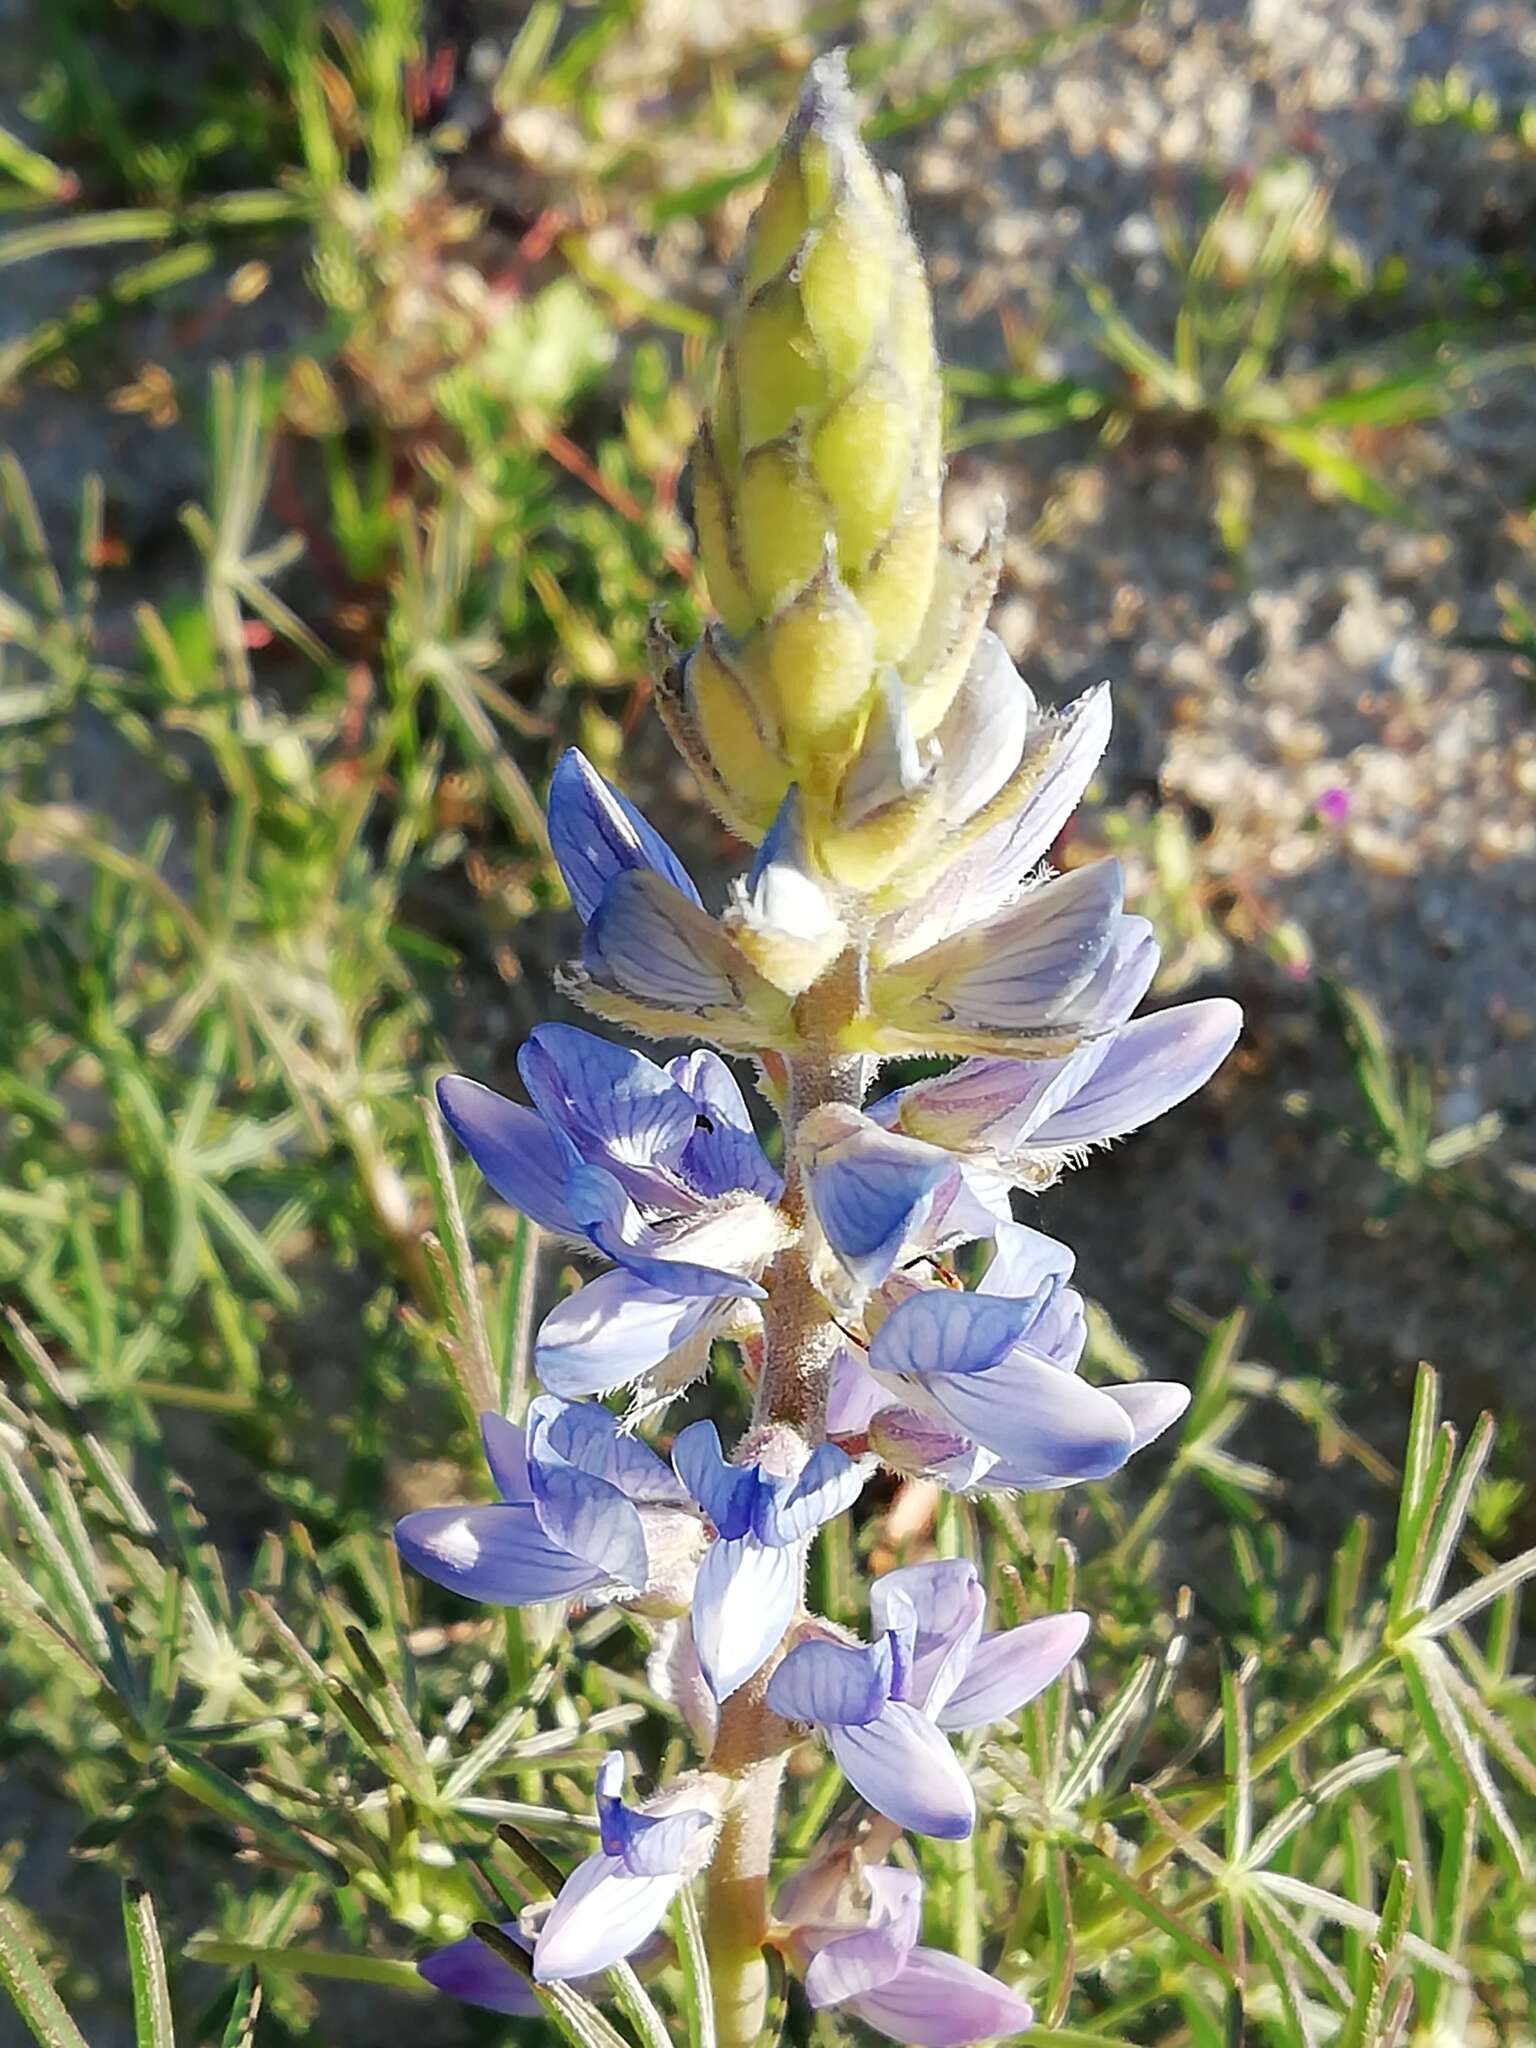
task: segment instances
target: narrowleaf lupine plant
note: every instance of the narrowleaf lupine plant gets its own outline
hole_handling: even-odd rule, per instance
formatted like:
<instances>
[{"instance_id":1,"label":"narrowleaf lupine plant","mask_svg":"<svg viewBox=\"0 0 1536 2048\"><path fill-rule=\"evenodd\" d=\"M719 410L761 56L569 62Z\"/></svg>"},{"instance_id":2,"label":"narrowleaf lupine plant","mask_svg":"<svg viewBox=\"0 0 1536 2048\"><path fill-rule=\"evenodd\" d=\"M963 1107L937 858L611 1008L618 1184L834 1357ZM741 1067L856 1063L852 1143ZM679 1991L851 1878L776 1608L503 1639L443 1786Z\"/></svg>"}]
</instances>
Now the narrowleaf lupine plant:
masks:
<instances>
[{"instance_id":1,"label":"narrowleaf lupine plant","mask_svg":"<svg viewBox=\"0 0 1536 2048\"><path fill-rule=\"evenodd\" d=\"M885 1859L903 1828L947 1839L971 1832L976 1803L950 1733L1005 1721L1071 1663L1089 1620L1061 1613L989 1634L984 1589L965 1561L918 1563L875 1582L865 1642L805 1612L806 1557L820 1527L851 1509L878 1464L962 1492L1060 1487L1110 1474L1181 1415L1180 1386L1098 1387L1077 1376L1086 1330L1070 1250L1014 1220L1011 1191L1041 1189L1094 1145L1134 1130L1199 1088L1233 1045L1241 1016L1223 999L1132 1018L1157 965L1151 927L1125 910L1113 860L1054 875L1042 864L1106 748L1111 712L1104 687L1055 712L1041 708L985 622L1000 563L997 532L971 557L940 539L940 391L927 286L897 188L862 149L839 60L815 65L754 224L714 399L694 456L697 537L719 621L689 653L664 652L658 698L668 730L724 821L758 851L717 915L655 829L573 752L550 789L550 838L585 931L567 988L598 1017L659 1039L707 1041L665 1063L561 1024L536 1029L519 1060L527 1108L462 1078L441 1084L442 1114L499 1196L611 1264L546 1317L534 1353L543 1390L520 1425L488 1414L483 1439L498 1504L409 1514L396 1539L416 1571L486 1604L625 1601L657 1627L656 1673L700 1746L700 1768L631 1805L616 1752L598 1774L598 1845L546 1909L502 1930L545 1984L593 1977L654 1942L679 1889L703 1877L717 2041L732 2048L763 2039L771 1945L800 1976L813 2006L843 2006L894 2040L940 2048L1026 2029L1030 2008L995 1978L920 1943L921 1881ZM862 1803L769 1899L777 1798L788 1752L823 1739ZM634 1428L701 1373L720 1339L740 1344L756 1385L751 1427L728 1455L709 1421L682 1429L666 1462ZM533 2010L532 1993L503 1957L471 1938L422 1965L439 1988L501 2011ZM771 1164L724 1052L748 1059L783 1128L782 1171ZM947 1072L869 1099L882 1058L955 1055ZM980 1286L962 1292L948 1255L978 1240L992 1249ZM633 1390L625 1424L601 1400Z\"/></svg>"}]
</instances>

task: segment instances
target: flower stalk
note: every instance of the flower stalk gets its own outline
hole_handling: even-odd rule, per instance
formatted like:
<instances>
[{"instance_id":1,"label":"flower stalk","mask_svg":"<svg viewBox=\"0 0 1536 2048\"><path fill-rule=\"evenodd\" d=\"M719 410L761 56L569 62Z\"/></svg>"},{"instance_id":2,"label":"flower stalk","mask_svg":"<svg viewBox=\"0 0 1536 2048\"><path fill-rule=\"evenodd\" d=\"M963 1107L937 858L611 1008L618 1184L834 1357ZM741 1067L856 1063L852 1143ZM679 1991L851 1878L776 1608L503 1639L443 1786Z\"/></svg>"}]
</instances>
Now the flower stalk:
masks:
<instances>
[{"instance_id":1,"label":"flower stalk","mask_svg":"<svg viewBox=\"0 0 1536 2048\"><path fill-rule=\"evenodd\" d=\"M770 1982L764 1952L769 1928L768 1890L780 1792L792 1730L763 1700L776 1657L724 1705L711 1763L736 1783L707 1880L706 1926L719 2048L750 2048L764 2038ZM743 1448L774 1427L791 1427L810 1450L823 1441L833 1368L842 1337L813 1281L805 1251L797 1244L780 1253L766 1276L763 1363L755 1394L752 1431ZM795 1162L795 1138L803 1117L828 1103L860 1107L865 1087L865 1062L858 1056L827 1055L790 1062L784 1129L788 1162L783 1208L803 1222L806 1196Z\"/></svg>"}]
</instances>

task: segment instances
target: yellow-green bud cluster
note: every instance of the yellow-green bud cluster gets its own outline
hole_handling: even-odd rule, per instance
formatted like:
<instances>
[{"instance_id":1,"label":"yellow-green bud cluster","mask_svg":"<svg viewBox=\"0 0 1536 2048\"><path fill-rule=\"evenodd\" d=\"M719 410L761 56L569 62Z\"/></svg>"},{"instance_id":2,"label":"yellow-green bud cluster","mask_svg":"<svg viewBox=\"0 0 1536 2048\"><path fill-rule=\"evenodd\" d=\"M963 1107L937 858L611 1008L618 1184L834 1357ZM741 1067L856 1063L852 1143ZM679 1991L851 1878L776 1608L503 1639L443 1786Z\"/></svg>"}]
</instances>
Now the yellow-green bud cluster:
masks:
<instances>
[{"instance_id":1,"label":"yellow-green bud cluster","mask_svg":"<svg viewBox=\"0 0 1536 2048\"><path fill-rule=\"evenodd\" d=\"M963 676L990 601L991 574L940 545L941 392L927 285L896 181L883 177L861 144L840 56L814 66L749 236L741 297L721 353L716 394L693 457L695 516L702 562L720 621L672 676L664 706L678 741L703 772L722 811L739 830L760 838L791 781L801 787L806 845L830 879L854 890L877 886L899 858L912 827L900 802L850 805L844 790L864 742L898 691L909 736L919 742L941 721Z\"/></svg>"}]
</instances>

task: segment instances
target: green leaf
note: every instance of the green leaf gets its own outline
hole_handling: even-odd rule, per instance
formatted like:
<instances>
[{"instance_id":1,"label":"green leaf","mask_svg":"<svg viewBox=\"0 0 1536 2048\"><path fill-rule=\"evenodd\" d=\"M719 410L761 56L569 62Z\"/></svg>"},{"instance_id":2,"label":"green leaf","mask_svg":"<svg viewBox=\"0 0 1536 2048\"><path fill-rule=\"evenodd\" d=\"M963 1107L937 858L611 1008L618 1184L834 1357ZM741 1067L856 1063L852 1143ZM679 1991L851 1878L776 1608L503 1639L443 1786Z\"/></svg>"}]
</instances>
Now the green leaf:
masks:
<instances>
[{"instance_id":1,"label":"green leaf","mask_svg":"<svg viewBox=\"0 0 1536 2048\"><path fill-rule=\"evenodd\" d=\"M1508 1560L1435 1608L1416 1625L1415 1635L1437 1637L1463 1622L1510 1590L1536 1575L1536 1546Z\"/></svg>"},{"instance_id":2,"label":"green leaf","mask_svg":"<svg viewBox=\"0 0 1536 2048\"><path fill-rule=\"evenodd\" d=\"M304 1946L266 1946L199 1938L190 1943L185 1951L188 1961L243 1970L255 1969L268 1973L378 1984L393 1990L414 1994L430 1994L431 1989L412 1963L394 1959L333 1951Z\"/></svg>"},{"instance_id":3,"label":"green leaf","mask_svg":"<svg viewBox=\"0 0 1536 2048\"><path fill-rule=\"evenodd\" d=\"M262 2001L259 1980L252 1968L247 1967L242 1972L236 1986L228 2019L221 2039L220 2048L251 2048L255 2027Z\"/></svg>"},{"instance_id":4,"label":"green leaf","mask_svg":"<svg viewBox=\"0 0 1536 2048\"><path fill-rule=\"evenodd\" d=\"M166 1775L171 1783L236 1826L247 1828L280 1859L299 1865L340 1888L348 1882L347 1870L270 1807L262 1804L233 1779L202 1758L176 1744L169 1749Z\"/></svg>"},{"instance_id":5,"label":"green leaf","mask_svg":"<svg viewBox=\"0 0 1536 2048\"><path fill-rule=\"evenodd\" d=\"M1167 1935L1190 1962L1200 1969L1208 1969L1230 1986L1238 1982L1232 1964L1152 1891L1121 1870L1107 1853L1095 1850L1090 1867L1094 1875L1119 1897L1141 1918Z\"/></svg>"},{"instance_id":6,"label":"green leaf","mask_svg":"<svg viewBox=\"0 0 1536 2048\"><path fill-rule=\"evenodd\" d=\"M1372 512L1404 524L1413 524L1415 516L1411 508L1345 451L1330 431L1311 431L1292 425L1265 425L1261 434L1271 445L1328 483L1338 494Z\"/></svg>"},{"instance_id":7,"label":"green leaf","mask_svg":"<svg viewBox=\"0 0 1536 2048\"><path fill-rule=\"evenodd\" d=\"M1524 1843L1491 1776L1483 1748L1466 1724L1446 1677L1444 1653L1432 1642L1415 1642L1402 1657L1401 1666L1415 1712L1444 1769L1465 1797L1476 1800L1523 1878L1528 1868Z\"/></svg>"},{"instance_id":8,"label":"green leaf","mask_svg":"<svg viewBox=\"0 0 1536 2048\"><path fill-rule=\"evenodd\" d=\"M678 1909L681 1937L678 1945L684 1980L684 2002L689 2028L689 2048L717 2048L712 1983L707 1943L694 1887L685 1884L679 1895Z\"/></svg>"},{"instance_id":9,"label":"green leaf","mask_svg":"<svg viewBox=\"0 0 1536 2048\"><path fill-rule=\"evenodd\" d=\"M164 1954L150 1894L139 1884L131 1882L124 1888L122 1908L131 1974L135 2030L138 2048L176 2048Z\"/></svg>"},{"instance_id":10,"label":"green leaf","mask_svg":"<svg viewBox=\"0 0 1536 2048\"><path fill-rule=\"evenodd\" d=\"M0 1983L41 2048L89 2048L54 1989L30 1943L19 1915L4 1897L0 1895Z\"/></svg>"},{"instance_id":11,"label":"green leaf","mask_svg":"<svg viewBox=\"0 0 1536 2048\"><path fill-rule=\"evenodd\" d=\"M1385 2006L1386 1995L1411 1906L1413 1883L1409 1866L1401 1861L1395 1863L1376 1938L1362 1951L1351 2006L1338 2037L1337 2048L1369 2048L1378 2040Z\"/></svg>"}]
</instances>

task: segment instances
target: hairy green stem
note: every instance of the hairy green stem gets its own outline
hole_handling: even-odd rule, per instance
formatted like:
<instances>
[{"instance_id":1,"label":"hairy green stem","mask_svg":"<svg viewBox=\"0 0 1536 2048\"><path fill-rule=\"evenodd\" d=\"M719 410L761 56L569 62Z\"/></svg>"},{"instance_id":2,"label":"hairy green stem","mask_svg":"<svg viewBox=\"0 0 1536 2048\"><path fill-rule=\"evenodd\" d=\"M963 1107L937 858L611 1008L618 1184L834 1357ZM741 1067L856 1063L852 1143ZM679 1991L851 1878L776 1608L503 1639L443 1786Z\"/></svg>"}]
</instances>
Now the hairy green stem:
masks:
<instances>
[{"instance_id":1,"label":"hairy green stem","mask_svg":"<svg viewBox=\"0 0 1536 2048\"><path fill-rule=\"evenodd\" d=\"M707 1880L705 1919L718 2048L757 2048L766 2033L769 1978L763 1949L769 1926L768 1884L789 1728L765 1706L764 1693L776 1657L723 1706L710 1767L734 1783ZM823 1439L831 1373L840 1335L815 1287L805 1251L796 1243L780 1254L766 1276L764 1363L756 1391L751 1439L771 1428L792 1428L810 1449ZM791 1063L785 1118L786 1168L785 1210L796 1223L804 1218L804 1195L795 1158L795 1137L802 1119L813 1109L828 1103L860 1105L866 1079L862 1059L830 1054Z\"/></svg>"}]
</instances>

